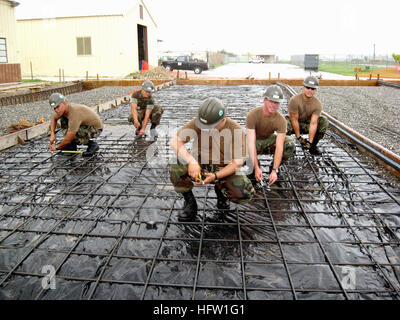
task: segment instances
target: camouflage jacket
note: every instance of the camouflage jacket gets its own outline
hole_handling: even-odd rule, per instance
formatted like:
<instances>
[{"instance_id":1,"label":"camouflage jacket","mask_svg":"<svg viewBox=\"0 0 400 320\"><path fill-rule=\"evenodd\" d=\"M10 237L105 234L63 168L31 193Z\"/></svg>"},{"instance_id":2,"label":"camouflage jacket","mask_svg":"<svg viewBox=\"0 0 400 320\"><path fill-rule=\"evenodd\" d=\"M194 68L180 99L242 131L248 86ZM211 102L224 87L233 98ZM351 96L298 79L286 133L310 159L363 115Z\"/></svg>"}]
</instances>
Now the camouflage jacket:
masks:
<instances>
[{"instance_id":1,"label":"camouflage jacket","mask_svg":"<svg viewBox=\"0 0 400 320\"><path fill-rule=\"evenodd\" d=\"M140 110L144 110L148 109L152 110L154 108L155 102L154 98L150 95L148 98L144 98L141 93L141 90L139 90L135 92L131 95L130 103L136 103L138 107L138 111Z\"/></svg>"}]
</instances>

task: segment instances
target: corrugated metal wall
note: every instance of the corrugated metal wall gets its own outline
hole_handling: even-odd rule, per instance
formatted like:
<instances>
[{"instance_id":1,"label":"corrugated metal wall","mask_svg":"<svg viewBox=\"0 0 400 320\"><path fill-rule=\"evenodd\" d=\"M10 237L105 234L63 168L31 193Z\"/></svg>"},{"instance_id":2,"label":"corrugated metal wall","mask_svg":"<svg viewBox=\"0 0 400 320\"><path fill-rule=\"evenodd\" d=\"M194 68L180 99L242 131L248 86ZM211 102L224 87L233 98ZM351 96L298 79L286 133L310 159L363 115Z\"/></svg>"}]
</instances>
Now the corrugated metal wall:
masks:
<instances>
[{"instance_id":1,"label":"corrugated metal wall","mask_svg":"<svg viewBox=\"0 0 400 320\"><path fill-rule=\"evenodd\" d=\"M125 15L96 16L88 17L75 17L51 19L41 19L17 20L18 38L21 44L22 61L21 66L23 76L30 76L31 72L30 67L31 62L34 77L41 76L59 76L59 69L64 70L65 77L85 77L87 72L90 77L100 76L123 77L139 70L137 35L137 23L148 27L148 36L149 64L157 66L157 46L156 28L144 10L144 19L139 18L139 4L137 4ZM77 55L77 37L91 37L91 51L90 55Z\"/></svg>"}]
</instances>

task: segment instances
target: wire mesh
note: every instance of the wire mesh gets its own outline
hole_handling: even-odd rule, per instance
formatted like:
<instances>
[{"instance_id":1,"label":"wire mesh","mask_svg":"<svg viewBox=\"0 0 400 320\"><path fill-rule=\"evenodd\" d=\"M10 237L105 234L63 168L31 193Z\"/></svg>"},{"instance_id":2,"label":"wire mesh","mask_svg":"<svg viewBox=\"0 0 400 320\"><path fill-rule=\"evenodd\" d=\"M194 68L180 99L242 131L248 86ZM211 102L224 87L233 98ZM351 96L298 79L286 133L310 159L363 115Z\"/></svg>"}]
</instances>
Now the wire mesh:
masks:
<instances>
[{"instance_id":1,"label":"wire mesh","mask_svg":"<svg viewBox=\"0 0 400 320\"><path fill-rule=\"evenodd\" d=\"M165 110L156 140L137 138L127 120L130 107L126 105L100 114L106 126L99 139L100 151L92 158L83 158L79 155L63 155L48 151L48 136L32 140L28 145L11 148L0 153L0 299L185 299L189 300L222 299L231 300L288 299L400 299L399 236L400 192L351 152L352 146L330 131L320 143L324 153L319 157L314 157L297 145L295 157L282 166L277 183L270 188L256 185L256 195L250 203L245 205L232 204L229 212L222 213L216 209L216 196L212 186L196 187L194 191L200 209L194 222L179 222L176 217L183 204L182 196L175 192L169 179L167 165L174 155L167 145L176 129L195 116L201 101L210 96L218 96L228 107L228 115L243 126L248 111L261 104L264 86L175 86L154 94ZM262 170L266 173L273 156L260 156ZM282 104L280 112L287 113L287 104Z\"/></svg>"}]
</instances>

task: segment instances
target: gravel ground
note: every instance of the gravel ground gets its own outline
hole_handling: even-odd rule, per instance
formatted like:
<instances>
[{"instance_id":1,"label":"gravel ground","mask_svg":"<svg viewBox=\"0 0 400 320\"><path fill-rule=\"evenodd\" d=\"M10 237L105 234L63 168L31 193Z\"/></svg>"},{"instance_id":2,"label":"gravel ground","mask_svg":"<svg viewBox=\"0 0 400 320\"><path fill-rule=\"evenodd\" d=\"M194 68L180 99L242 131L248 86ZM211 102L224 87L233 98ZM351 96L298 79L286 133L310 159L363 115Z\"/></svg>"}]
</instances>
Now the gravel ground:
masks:
<instances>
[{"instance_id":1,"label":"gravel ground","mask_svg":"<svg viewBox=\"0 0 400 320\"><path fill-rule=\"evenodd\" d=\"M316 95L322 102L324 111L368 138L383 146L396 154L400 154L400 131L399 127L400 119L400 90L395 88L385 87L320 87ZM44 118L47 121L51 119L53 112L49 106L47 100L15 105L0 107L0 134L3 135L8 133L7 127L12 124L17 123L22 119L38 123L40 118ZM69 95L66 99L71 102L81 103L89 106L97 104L101 101L106 102L115 99L119 93L122 97L138 87L103 87L97 89ZM375 170L382 172L373 160L370 164L374 164ZM294 87L296 92L301 92L301 87ZM394 179L397 184L400 179Z\"/></svg>"},{"instance_id":2,"label":"gravel ground","mask_svg":"<svg viewBox=\"0 0 400 320\"><path fill-rule=\"evenodd\" d=\"M138 79L145 80L149 79L150 80L157 80L155 79L164 80L172 80L177 79L175 75L167 71L164 67L160 66L159 66L147 72L134 74L132 77L134 79Z\"/></svg>"}]
</instances>

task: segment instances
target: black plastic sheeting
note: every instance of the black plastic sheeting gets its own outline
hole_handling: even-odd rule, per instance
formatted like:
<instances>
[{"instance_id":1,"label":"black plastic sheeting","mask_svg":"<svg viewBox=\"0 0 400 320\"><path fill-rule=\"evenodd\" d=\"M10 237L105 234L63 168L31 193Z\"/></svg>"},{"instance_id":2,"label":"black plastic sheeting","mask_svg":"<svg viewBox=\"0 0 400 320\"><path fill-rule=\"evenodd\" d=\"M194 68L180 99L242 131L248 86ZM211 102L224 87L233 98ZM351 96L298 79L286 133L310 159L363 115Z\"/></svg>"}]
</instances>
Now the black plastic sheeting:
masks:
<instances>
[{"instance_id":1,"label":"black plastic sheeting","mask_svg":"<svg viewBox=\"0 0 400 320\"><path fill-rule=\"evenodd\" d=\"M99 139L100 151L93 158L82 158L79 154L67 155L48 151L48 136L36 139L25 146L16 146L0 153L0 299L228 299L400 299L399 261L400 190L392 187L352 153L353 147L331 132L320 143L324 153L321 157L314 157L297 146L297 155L281 168L278 182L269 188L256 185L256 197L247 205L231 205L231 211L224 215L216 210L216 196L212 185L194 188L200 211L193 223L178 223L177 215L183 204L183 198L172 189L166 165L174 156L167 143L176 129L194 117L201 102L209 96L219 97L228 107L228 115L243 126L249 110L263 103L264 86L174 86L156 93L155 97L165 109L157 140L135 138L133 127L126 123L130 107L125 105L101 114L106 127ZM261 156L263 171L267 172L272 156ZM287 114L287 105L283 104L279 110Z\"/></svg>"}]
</instances>

